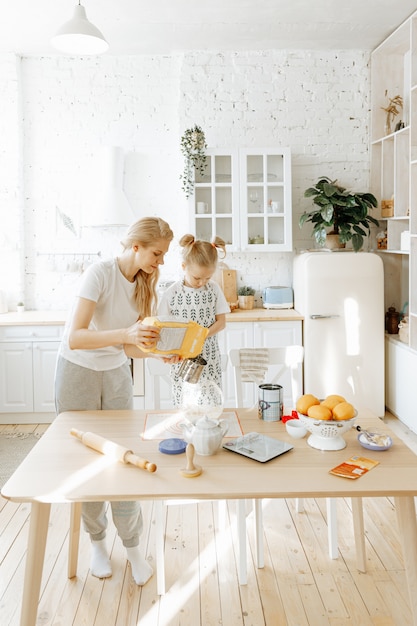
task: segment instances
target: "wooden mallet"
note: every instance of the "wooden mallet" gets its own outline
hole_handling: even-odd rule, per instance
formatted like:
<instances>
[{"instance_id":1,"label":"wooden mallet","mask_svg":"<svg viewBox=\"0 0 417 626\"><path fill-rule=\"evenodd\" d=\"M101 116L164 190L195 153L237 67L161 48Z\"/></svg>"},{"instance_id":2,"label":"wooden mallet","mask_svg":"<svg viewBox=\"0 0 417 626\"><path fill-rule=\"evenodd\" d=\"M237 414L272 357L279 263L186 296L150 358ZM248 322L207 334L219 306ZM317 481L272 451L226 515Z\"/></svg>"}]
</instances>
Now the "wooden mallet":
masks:
<instances>
[{"instance_id":1,"label":"wooden mallet","mask_svg":"<svg viewBox=\"0 0 417 626\"><path fill-rule=\"evenodd\" d=\"M150 472L155 472L157 468L156 464L152 463L145 459L140 457L133 453L133 451L91 432L85 432L74 428L70 430L71 435L77 437L84 445L125 464L130 464Z\"/></svg>"}]
</instances>

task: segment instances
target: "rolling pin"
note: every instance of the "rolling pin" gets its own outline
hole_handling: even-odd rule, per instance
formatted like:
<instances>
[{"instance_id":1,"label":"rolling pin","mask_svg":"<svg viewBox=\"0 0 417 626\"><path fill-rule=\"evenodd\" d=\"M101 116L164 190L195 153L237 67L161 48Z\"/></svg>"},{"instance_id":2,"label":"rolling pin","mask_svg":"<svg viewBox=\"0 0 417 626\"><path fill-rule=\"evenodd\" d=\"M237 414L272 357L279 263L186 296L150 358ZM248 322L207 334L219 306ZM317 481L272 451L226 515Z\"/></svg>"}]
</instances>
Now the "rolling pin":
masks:
<instances>
[{"instance_id":1,"label":"rolling pin","mask_svg":"<svg viewBox=\"0 0 417 626\"><path fill-rule=\"evenodd\" d=\"M155 472L157 468L156 464L152 463L147 460L136 455L130 450L118 444L91 432L86 432L73 428L70 431L71 435L76 437L85 445L103 454L126 464L131 464L151 472Z\"/></svg>"}]
</instances>

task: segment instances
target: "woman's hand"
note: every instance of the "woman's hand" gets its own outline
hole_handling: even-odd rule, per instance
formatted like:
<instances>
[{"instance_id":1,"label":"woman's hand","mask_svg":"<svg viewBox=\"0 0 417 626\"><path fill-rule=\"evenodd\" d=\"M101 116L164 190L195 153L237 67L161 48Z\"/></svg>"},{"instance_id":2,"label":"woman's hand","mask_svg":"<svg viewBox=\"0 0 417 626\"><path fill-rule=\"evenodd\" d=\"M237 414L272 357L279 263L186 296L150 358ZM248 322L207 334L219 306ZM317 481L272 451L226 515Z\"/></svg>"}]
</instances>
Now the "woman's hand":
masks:
<instances>
[{"instance_id":1,"label":"woman's hand","mask_svg":"<svg viewBox=\"0 0 417 626\"><path fill-rule=\"evenodd\" d=\"M127 329L126 330L126 339L124 343L136 345L140 348L148 349L155 347L158 341L160 331L157 327L144 325L140 320Z\"/></svg>"}]
</instances>

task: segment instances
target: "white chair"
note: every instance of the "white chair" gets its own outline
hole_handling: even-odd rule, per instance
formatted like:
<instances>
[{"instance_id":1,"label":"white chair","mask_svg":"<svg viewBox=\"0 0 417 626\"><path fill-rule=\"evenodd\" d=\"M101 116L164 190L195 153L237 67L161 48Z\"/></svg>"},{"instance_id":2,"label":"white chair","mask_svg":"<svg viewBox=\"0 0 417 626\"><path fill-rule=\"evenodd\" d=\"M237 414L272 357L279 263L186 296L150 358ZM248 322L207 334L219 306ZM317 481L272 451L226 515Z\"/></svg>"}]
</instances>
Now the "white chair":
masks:
<instances>
[{"instance_id":1,"label":"white chair","mask_svg":"<svg viewBox=\"0 0 417 626\"><path fill-rule=\"evenodd\" d=\"M277 366L273 375L267 382L273 384L280 383L285 375L286 382L290 381L291 389L292 407L295 408L297 399L302 393L299 383L300 377L299 372L302 367L304 355L304 347L296 345L284 347L268 349L268 361L270 366ZM338 552L337 535L336 502L333 498L326 498L327 507L329 550L330 559L337 558ZM256 553L257 565L260 569L264 566L262 500L254 500L256 544ZM235 398L237 407L243 407L243 384L250 384L242 381L242 370L240 362L240 349L231 349L229 353L229 358L234 371ZM242 532L246 532L244 517L244 507L240 503L239 523L242 528ZM297 499L296 510L301 511L303 507L302 499Z\"/></svg>"},{"instance_id":2,"label":"white chair","mask_svg":"<svg viewBox=\"0 0 417 626\"><path fill-rule=\"evenodd\" d=\"M157 579L157 594L162 596L165 592L165 568L164 549L165 537L164 514L164 506L173 505L196 504L200 500L158 500L154 502L155 518L156 547ZM147 367L151 380L153 400L153 405L155 409L160 409L161 382L164 381L171 386L170 374L169 374L170 366L159 359L151 358L147 358ZM238 574L240 584L246 584L247 580L246 563L246 527L239 523L239 527L243 530L239 533L240 555L238 563ZM226 516L226 506L224 501L219 501L219 526L224 527ZM222 372L226 370L228 360L227 355L221 355ZM245 520L243 515L239 518Z\"/></svg>"},{"instance_id":3,"label":"white chair","mask_svg":"<svg viewBox=\"0 0 417 626\"><path fill-rule=\"evenodd\" d=\"M161 397L167 397L167 388L171 393L170 365L157 358L146 358L146 366L149 376L144 379L150 385L150 393L149 395L152 400L152 408L161 409ZM171 399L171 408L173 408L173 404Z\"/></svg>"}]
</instances>

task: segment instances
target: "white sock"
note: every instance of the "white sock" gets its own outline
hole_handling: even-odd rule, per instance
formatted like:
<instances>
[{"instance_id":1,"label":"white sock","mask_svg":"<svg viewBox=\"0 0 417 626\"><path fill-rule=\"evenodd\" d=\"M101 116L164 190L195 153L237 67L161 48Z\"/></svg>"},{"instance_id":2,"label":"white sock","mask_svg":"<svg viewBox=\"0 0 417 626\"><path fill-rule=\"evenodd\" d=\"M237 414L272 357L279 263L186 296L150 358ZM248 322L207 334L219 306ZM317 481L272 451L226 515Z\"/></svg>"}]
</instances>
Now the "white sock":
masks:
<instances>
[{"instance_id":1,"label":"white sock","mask_svg":"<svg viewBox=\"0 0 417 626\"><path fill-rule=\"evenodd\" d=\"M144 585L150 578L153 574L153 569L146 560L140 553L138 545L135 547L127 547L126 550L127 554L127 558L130 562L132 571L132 575L136 584L140 586Z\"/></svg>"},{"instance_id":2,"label":"white sock","mask_svg":"<svg viewBox=\"0 0 417 626\"><path fill-rule=\"evenodd\" d=\"M106 545L106 541L107 540L103 539L99 541L91 541L91 553L90 570L92 575L99 578L109 578L112 574L112 570L110 560L107 551Z\"/></svg>"}]
</instances>

